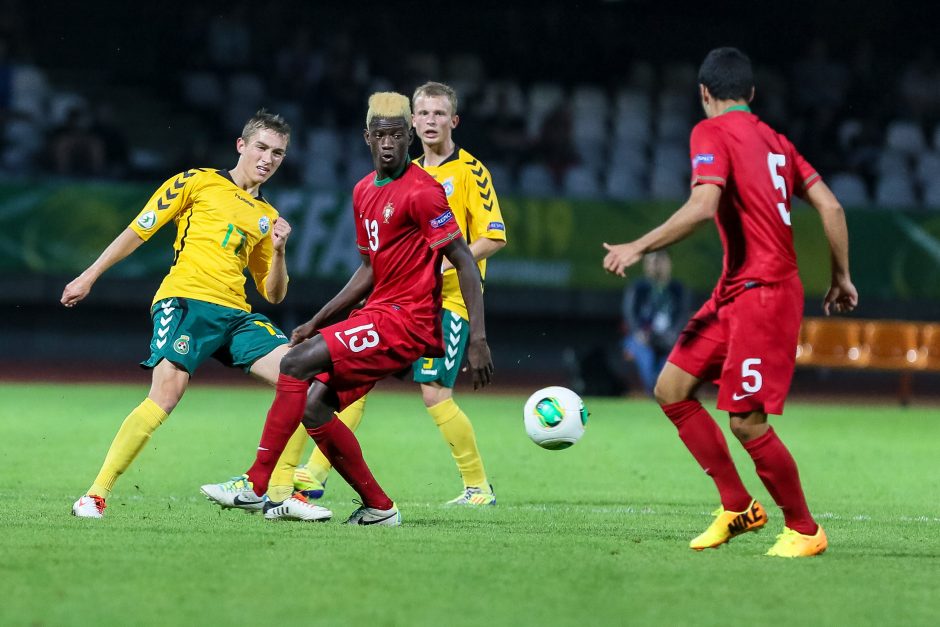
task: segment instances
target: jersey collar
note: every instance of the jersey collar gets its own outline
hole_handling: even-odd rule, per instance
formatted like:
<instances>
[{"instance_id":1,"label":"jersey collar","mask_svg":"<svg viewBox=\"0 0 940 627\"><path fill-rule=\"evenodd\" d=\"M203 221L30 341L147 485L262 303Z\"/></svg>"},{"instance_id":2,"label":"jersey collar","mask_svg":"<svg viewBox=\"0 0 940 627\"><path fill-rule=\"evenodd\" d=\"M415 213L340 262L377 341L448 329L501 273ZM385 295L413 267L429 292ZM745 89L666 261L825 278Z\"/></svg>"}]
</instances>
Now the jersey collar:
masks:
<instances>
[{"instance_id":1,"label":"jersey collar","mask_svg":"<svg viewBox=\"0 0 940 627\"><path fill-rule=\"evenodd\" d=\"M391 176L381 179L378 178L377 173L374 179L374 185L377 187L381 187L401 177L411 162L406 159L402 167L398 172Z\"/></svg>"},{"instance_id":2,"label":"jersey collar","mask_svg":"<svg viewBox=\"0 0 940 627\"><path fill-rule=\"evenodd\" d=\"M453 161L457 161L459 158L460 146L455 143L455 146L453 152L437 166L434 167L439 167ZM425 156L423 153L422 156L417 159L418 165L423 168L425 167Z\"/></svg>"},{"instance_id":3,"label":"jersey collar","mask_svg":"<svg viewBox=\"0 0 940 627\"><path fill-rule=\"evenodd\" d=\"M240 187L235 182L228 169L220 169L215 172L229 181L237 188L242 191ZM261 192L261 187L259 186L257 195L252 197L267 203Z\"/></svg>"},{"instance_id":4,"label":"jersey collar","mask_svg":"<svg viewBox=\"0 0 940 627\"><path fill-rule=\"evenodd\" d=\"M741 111L751 113L751 108L746 104L741 105L735 105L728 108L723 111L720 115L723 115L730 112L737 111Z\"/></svg>"}]
</instances>

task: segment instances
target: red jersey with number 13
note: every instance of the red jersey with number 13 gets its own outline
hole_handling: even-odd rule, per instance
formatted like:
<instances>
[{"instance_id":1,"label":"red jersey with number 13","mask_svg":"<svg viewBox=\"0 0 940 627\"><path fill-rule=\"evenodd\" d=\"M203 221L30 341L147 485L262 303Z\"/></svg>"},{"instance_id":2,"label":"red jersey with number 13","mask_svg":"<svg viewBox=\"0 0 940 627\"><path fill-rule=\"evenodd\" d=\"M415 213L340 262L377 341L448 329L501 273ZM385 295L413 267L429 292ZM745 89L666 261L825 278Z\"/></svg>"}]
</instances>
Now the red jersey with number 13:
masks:
<instances>
[{"instance_id":1,"label":"red jersey with number 13","mask_svg":"<svg viewBox=\"0 0 940 627\"><path fill-rule=\"evenodd\" d=\"M409 162L400 177L377 180L375 171L359 181L353 191L353 206L359 252L370 255L373 273L373 291L367 300L366 307L393 307L407 313L414 323L410 330L439 351L442 341L439 318L441 306L441 248L462 235L459 227L449 207L443 188L432 176Z\"/></svg>"},{"instance_id":2,"label":"red jersey with number 13","mask_svg":"<svg viewBox=\"0 0 940 627\"><path fill-rule=\"evenodd\" d=\"M726 302L743 290L755 285L775 283L796 275L798 271L790 219L791 200L794 194L803 197L807 189L820 180L819 175L785 136L776 132L743 106L734 107L722 114L699 122L691 132L690 153L692 164L692 186L714 183L723 189L715 218L724 250L723 270L713 295L719 303Z\"/></svg>"}]
</instances>

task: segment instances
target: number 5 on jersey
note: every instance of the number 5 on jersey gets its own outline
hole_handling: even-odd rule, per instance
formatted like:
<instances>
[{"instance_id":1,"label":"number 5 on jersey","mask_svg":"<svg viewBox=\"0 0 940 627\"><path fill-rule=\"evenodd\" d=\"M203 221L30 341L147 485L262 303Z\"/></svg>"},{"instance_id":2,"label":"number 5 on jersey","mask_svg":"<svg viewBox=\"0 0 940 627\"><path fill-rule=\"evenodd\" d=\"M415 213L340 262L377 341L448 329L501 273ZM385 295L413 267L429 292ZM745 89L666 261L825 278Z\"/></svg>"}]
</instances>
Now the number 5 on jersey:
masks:
<instances>
[{"instance_id":1,"label":"number 5 on jersey","mask_svg":"<svg viewBox=\"0 0 940 627\"><path fill-rule=\"evenodd\" d=\"M353 352L357 353L369 348L377 346L380 340L378 333L374 329L374 323L367 324L351 328L341 332L336 330L335 334L336 339Z\"/></svg>"}]
</instances>

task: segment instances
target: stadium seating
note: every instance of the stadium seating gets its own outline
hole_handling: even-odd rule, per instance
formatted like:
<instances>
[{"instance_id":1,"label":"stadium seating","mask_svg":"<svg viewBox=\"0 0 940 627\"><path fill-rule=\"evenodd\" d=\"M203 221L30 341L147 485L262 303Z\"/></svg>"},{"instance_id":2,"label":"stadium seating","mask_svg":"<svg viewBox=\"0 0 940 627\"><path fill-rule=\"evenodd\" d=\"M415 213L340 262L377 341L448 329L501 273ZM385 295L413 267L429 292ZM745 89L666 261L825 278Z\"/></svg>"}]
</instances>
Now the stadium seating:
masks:
<instances>
[{"instance_id":1,"label":"stadium seating","mask_svg":"<svg viewBox=\"0 0 940 627\"><path fill-rule=\"evenodd\" d=\"M918 349L919 357L918 366L926 370L940 371L940 324L936 323L922 325Z\"/></svg>"},{"instance_id":2,"label":"stadium seating","mask_svg":"<svg viewBox=\"0 0 940 627\"><path fill-rule=\"evenodd\" d=\"M796 360L797 366L818 367L841 369L868 369L899 373L898 400L905 405L912 395L913 373L920 371L940 371L940 323L925 323L883 320L862 321L843 318L806 318L801 328Z\"/></svg>"},{"instance_id":3,"label":"stadium seating","mask_svg":"<svg viewBox=\"0 0 940 627\"><path fill-rule=\"evenodd\" d=\"M868 351L863 349L861 338L862 324L856 320L808 318L803 322L802 335L802 342L798 351L797 365L835 367L864 367L868 361Z\"/></svg>"}]
</instances>

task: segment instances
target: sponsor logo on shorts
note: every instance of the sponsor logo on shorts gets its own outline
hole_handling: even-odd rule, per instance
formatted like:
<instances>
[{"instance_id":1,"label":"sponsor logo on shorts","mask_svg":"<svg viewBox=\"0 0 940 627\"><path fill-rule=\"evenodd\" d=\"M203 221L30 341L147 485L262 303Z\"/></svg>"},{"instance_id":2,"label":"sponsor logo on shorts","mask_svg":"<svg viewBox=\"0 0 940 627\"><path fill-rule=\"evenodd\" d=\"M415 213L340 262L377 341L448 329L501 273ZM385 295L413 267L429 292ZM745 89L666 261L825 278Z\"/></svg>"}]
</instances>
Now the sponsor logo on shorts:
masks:
<instances>
[{"instance_id":1,"label":"sponsor logo on shorts","mask_svg":"<svg viewBox=\"0 0 940 627\"><path fill-rule=\"evenodd\" d=\"M423 369L422 367L421 373L422 375L433 376L437 376L438 374L438 369Z\"/></svg>"},{"instance_id":2,"label":"sponsor logo on shorts","mask_svg":"<svg viewBox=\"0 0 940 627\"><path fill-rule=\"evenodd\" d=\"M449 197L453 194L454 190L454 184L453 177L450 177L442 182L441 184L444 190L447 197Z\"/></svg>"},{"instance_id":3,"label":"sponsor logo on shorts","mask_svg":"<svg viewBox=\"0 0 940 627\"><path fill-rule=\"evenodd\" d=\"M741 400L745 398L753 395L755 393L751 393L741 394L735 392L732 396L732 400L735 401Z\"/></svg>"},{"instance_id":4,"label":"sponsor logo on shorts","mask_svg":"<svg viewBox=\"0 0 940 627\"><path fill-rule=\"evenodd\" d=\"M452 211L448 210L439 216L429 221L430 225L434 228L439 228L443 226L449 222L454 218Z\"/></svg>"},{"instance_id":5,"label":"sponsor logo on shorts","mask_svg":"<svg viewBox=\"0 0 940 627\"><path fill-rule=\"evenodd\" d=\"M262 235L266 235L270 229L270 219L266 216L262 216L259 220L259 229Z\"/></svg>"},{"instance_id":6,"label":"sponsor logo on shorts","mask_svg":"<svg viewBox=\"0 0 940 627\"><path fill-rule=\"evenodd\" d=\"M156 220L156 216L154 210L150 210L141 215L137 220L137 225L141 228L147 230L151 229L155 224Z\"/></svg>"},{"instance_id":7,"label":"sponsor logo on shorts","mask_svg":"<svg viewBox=\"0 0 940 627\"><path fill-rule=\"evenodd\" d=\"M186 335L181 335L178 339L174 341L173 346L174 351L181 355L185 355L189 353L190 347L190 337Z\"/></svg>"},{"instance_id":8,"label":"sponsor logo on shorts","mask_svg":"<svg viewBox=\"0 0 940 627\"><path fill-rule=\"evenodd\" d=\"M499 222L493 221L495 222L490 222L488 226L488 230L494 230L505 231L505 226L503 222Z\"/></svg>"},{"instance_id":9,"label":"sponsor logo on shorts","mask_svg":"<svg viewBox=\"0 0 940 627\"><path fill-rule=\"evenodd\" d=\"M714 154L710 153L702 153L696 154L692 161L692 169L696 168L698 164L710 164L714 163Z\"/></svg>"}]
</instances>

